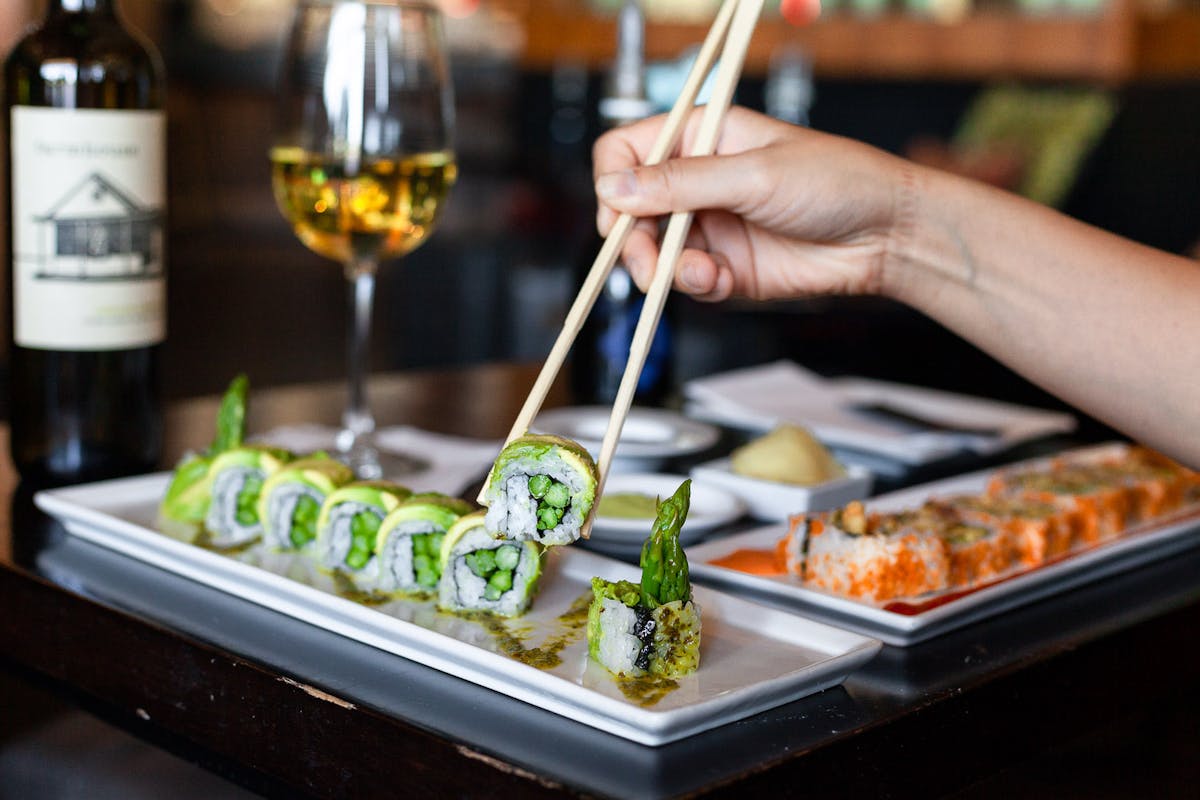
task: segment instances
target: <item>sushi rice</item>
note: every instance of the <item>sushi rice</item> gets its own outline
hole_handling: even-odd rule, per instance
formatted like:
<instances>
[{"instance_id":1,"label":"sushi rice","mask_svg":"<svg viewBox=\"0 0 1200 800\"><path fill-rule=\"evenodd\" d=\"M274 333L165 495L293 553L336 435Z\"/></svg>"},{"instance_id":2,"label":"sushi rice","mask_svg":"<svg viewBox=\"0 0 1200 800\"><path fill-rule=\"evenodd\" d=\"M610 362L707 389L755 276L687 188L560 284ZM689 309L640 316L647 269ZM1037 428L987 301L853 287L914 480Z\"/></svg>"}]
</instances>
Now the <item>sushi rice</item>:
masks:
<instances>
[{"instance_id":1,"label":"sushi rice","mask_svg":"<svg viewBox=\"0 0 1200 800\"><path fill-rule=\"evenodd\" d=\"M531 434L518 438L504 448L489 476L485 496L487 531L495 537L521 541L535 541L544 545L565 545L578 539L593 504L597 482L596 466L587 450L573 441L556 436Z\"/></svg>"},{"instance_id":2,"label":"sushi rice","mask_svg":"<svg viewBox=\"0 0 1200 800\"><path fill-rule=\"evenodd\" d=\"M451 612L484 611L506 617L520 616L531 606L541 573L541 548L535 541L514 542L496 539L484 526L485 513L481 511L463 516L448 530L441 551L441 574L438 591L438 607Z\"/></svg>"}]
</instances>

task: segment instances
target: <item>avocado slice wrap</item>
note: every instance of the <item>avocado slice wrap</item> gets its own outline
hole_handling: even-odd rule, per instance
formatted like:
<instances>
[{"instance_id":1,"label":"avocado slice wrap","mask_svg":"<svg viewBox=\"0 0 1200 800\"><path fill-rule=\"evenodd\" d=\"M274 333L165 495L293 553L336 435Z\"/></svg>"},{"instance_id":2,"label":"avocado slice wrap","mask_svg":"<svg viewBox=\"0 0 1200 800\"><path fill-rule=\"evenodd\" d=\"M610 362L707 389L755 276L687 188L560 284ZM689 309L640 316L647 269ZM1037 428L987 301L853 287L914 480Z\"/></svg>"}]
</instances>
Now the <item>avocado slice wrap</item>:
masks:
<instances>
[{"instance_id":1,"label":"avocado slice wrap","mask_svg":"<svg viewBox=\"0 0 1200 800\"><path fill-rule=\"evenodd\" d=\"M337 489L353 481L354 473L350 467L324 453L315 453L286 464L270 476L264 484L258 503L258 514L263 526L263 539L270 548L282 551L304 550L316 540L320 511L327 497Z\"/></svg>"},{"instance_id":2,"label":"avocado slice wrap","mask_svg":"<svg viewBox=\"0 0 1200 800\"><path fill-rule=\"evenodd\" d=\"M485 523L486 511L477 511L463 516L448 529L442 544L440 563L441 576L438 587L438 608L455 613L481 611L507 617L519 616L528 610L536 593L541 573L542 547L535 541L516 541L496 539L487 529Z\"/></svg>"},{"instance_id":3,"label":"avocado slice wrap","mask_svg":"<svg viewBox=\"0 0 1200 800\"><path fill-rule=\"evenodd\" d=\"M204 544L222 549L241 546L259 539L262 535L263 525L258 511L260 495L267 479L293 457L286 449L267 446L243 445L222 452L213 459L206 478L210 503L204 518Z\"/></svg>"},{"instance_id":4,"label":"avocado slice wrap","mask_svg":"<svg viewBox=\"0 0 1200 800\"><path fill-rule=\"evenodd\" d=\"M376 589L381 592L401 596L428 596L436 593L441 573L441 550L447 530L461 517L474 509L473 505L464 500L437 493L421 493L413 495L402 502L384 518L377 533L376 552L379 562Z\"/></svg>"},{"instance_id":5,"label":"avocado slice wrap","mask_svg":"<svg viewBox=\"0 0 1200 800\"><path fill-rule=\"evenodd\" d=\"M413 493L406 487L389 481L375 480L352 482L336 489L327 496L318 518L317 538L314 546L314 553L322 569L354 576L356 584L365 589L373 586L377 564L375 549L378 532L384 518Z\"/></svg>"},{"instance_id":6,"label":"avocado slice wrap","mask_svg":"<svg viewBox=\"0 0 1200 800\"><path fill-rule=\"evenodd\" d=\"M589 452L575 441L554 435L528 434L512 441L501 451L488 476L484 498L487 507L486 528L494 537L520 541L534 541L544 545L570 544L579 538L594 501L598 478L596 466Z\"/></svg>"},{"instance_id":7,"label":"avocado slice wrap","mask_svg":"<svg viewBox=\"0 0 1200 800\"><path fill-rule=\"evenodd\" d=\"M159 523L165 531L189 540L194 540L202 530L211 503L209 473L215 458L223 452L241 446L244 440L248 385L248 378L242 373L233 379L222 397L215 422L216 429L213 441L204 451L186 453L176 466L158 510Z\"/></svg>"}]
</instances>

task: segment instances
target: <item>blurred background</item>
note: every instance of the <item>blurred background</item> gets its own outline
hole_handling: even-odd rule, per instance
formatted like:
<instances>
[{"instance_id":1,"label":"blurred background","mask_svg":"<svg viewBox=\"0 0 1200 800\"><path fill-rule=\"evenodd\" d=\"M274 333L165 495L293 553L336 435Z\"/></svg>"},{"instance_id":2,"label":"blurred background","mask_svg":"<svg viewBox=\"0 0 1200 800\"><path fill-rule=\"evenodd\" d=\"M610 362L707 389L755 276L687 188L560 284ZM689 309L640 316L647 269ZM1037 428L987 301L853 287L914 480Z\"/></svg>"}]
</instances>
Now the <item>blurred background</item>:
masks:
<instances>
[{"instance_id":1,"label":"blurred background","mask_svg":"<svg viewBox=\"0 0 1200 800\"><path fill-rule=\"evenodd\" d=\"M774 1L757 32L736 102L1003 186L1094 224L1171 252L1188 252L1200 237L1200 2L1193 0L827 0L820 19L804 29L789 26ZM385 264L380 278L373 368L391 370L544 358L585 269L596 253L589 148L603 127L597 111L615 53L617 0L443 0L453 59L461 175L438 233L402 263ZM257 386L341 378L344 370L344 288L339 268L304 249L281 218L271 197L268 158L275 74L291 0L120 0L125 19L155 42L167 63L169 87L170 231L170 312L165 364L167 394L176 397L220 391L234 370L246 370ZM895 379L1054 407L1056 402L915 312L878 299L816 299L802 302L705 306L677 297L671 302L672 383L734 366L788 357L819 371ZM688 50L702 40L717 0L645 0L647 93L653 106L668 108L685 73ZM5 0L0 11L0 45L6 50L42 9L39 0Z\"/></svg>"}]
</instances>

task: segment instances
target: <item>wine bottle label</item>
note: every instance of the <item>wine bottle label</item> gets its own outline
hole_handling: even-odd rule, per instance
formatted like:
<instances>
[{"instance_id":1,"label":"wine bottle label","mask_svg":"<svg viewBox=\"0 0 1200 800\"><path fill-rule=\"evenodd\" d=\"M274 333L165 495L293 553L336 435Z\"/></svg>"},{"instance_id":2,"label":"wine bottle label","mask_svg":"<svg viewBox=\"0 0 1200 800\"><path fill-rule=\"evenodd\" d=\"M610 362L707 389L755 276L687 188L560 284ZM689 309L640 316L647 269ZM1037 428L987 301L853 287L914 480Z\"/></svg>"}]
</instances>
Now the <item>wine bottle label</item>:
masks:
<instances>
[{"instance_id":1,"label":"wine bottle label","mask_svg":"<svg viewBox=\"0 0 1200 800\"><path fill-rule=\"evenodd\" d=\"M70 109L14 106L11 113L14 341L24 348L89 351L136 348L160 342L165 338L165 115L162 111Z\"/></svg>"}]
</instances>

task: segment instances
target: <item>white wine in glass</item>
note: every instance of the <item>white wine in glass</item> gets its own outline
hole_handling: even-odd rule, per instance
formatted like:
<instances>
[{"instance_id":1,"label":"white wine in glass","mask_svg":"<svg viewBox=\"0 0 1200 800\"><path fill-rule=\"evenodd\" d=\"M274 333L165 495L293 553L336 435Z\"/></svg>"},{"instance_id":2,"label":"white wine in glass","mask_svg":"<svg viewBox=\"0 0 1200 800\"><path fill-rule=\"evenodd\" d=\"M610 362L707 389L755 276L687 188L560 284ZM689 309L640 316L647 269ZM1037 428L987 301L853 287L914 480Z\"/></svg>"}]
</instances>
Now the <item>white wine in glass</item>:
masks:
<instances>
[{"instance_id":1,"label":"white wine in glass","mask_svg":"<svg viewBox=\"0 0 1200 800\"><path fill-rule=\"evenodd\" d=\"M401 258L430 237L458 172L453 151L453 101L440 14L428 3L349 0L301 0L296 9L280 81L280 107L271 158L273 187L278 206L304 246L343 265L349 288L348 401L336 446L342 457L364 478L397 477L421 467L414 455L380 451L374 440L374 423L365 392L375 277L381 260Z\"/></svg>"}]
</instances>

